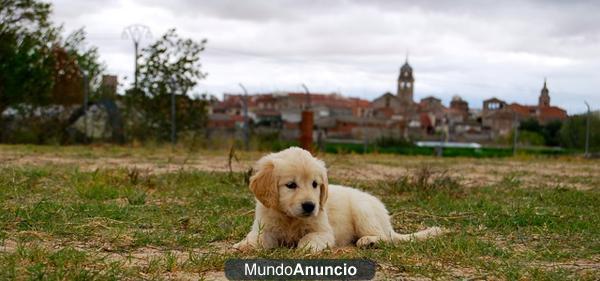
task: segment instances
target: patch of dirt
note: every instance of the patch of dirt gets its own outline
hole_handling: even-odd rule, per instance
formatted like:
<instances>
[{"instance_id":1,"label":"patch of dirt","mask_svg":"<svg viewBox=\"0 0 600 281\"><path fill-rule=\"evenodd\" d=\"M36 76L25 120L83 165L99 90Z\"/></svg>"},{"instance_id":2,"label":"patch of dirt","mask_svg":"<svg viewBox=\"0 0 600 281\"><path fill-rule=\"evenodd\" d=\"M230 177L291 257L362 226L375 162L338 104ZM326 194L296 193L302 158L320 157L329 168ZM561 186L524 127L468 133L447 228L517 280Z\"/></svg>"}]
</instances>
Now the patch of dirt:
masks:
<instances>
[{"instance_id":1,"label":"patch of dirt","mask_svg":"<svg viewBox=\"0 0 600 281\"><path fill-rule=\"evenodd\" d=\"M222 281L229 280L225 277L225 273L221 271L207 271L209 272L205 272L200 275L201 276L206 280L211 281Z\"/></svg>"},{"instance_id":2,"label":"patch of dirt","mask_svg":"<svg viewBox=\"0 0 600 281\"><path fill-rule=\"evenodd\" d=\"M0 246L0 252L11 253L16 251L18 244L16 241L9 239L7 239L3 241Z\"/></svg>"},{"instance_id":3,"label":"patch of dirt","mask_svg":"<svg viewBox=\"0 0 600 281\"><path fill-rule=\"evenodd\" d=\"M438 171L445 171L448 175L458 179L465 187L475 187L496 184L507 178L513 178L522 186L541 186L574 188L583 190L596 188L600 182L600 165L594 160L541 158L532 160L506 159L493 159L437 158L383 155L322 155L328 165L331 178L367 180L390 180L414 173L419 169L426 166ZM66 154L60 156L52 154L21 154L4 151L0 155L0 162L4 166L22 166L69 165L78 166L81 170L112 169L117 168L134 169L148 173L161 173L181 171L206 171L225 172L229 171L228 156L203 155L191 157L171 156L145 158L137 156L121 157L87 157ZM235 172L246 172L252 165L258 156L251 160L232 161L231 170Z\"/></svg>"},{"instance_id":4,"label":"patch of dirt","mask_svg":"<svg viewBox=\"0 0 600 281\"><path fill-rule=\"evenodd\" d=\"M530 265L551 269L564 269L574 271L588 271L586 270L600 272L600 256L596 256L589 260L583 259L576 260L572 261L562 262L534 262Z\"/></svg>"},{"instance_id":5,"label":"patch of dirt","mask_svg":"<svg viewBox=\"0 0 600 281\"><path fill-rule=\"evenodd\" d=\"M34 239L30 241L20 243L20 245L26 247L38 246L52 252L67 247L71 247L76 250L85 252L92 257L98 257L107 262L118 262L127 267L145 268L154 260L159 260L164 261L168 254L173 255L176 261L176 268L171 272L162 272L161 277L170 280L198 280L202 277L208 280L227 280L223 272L211 271L203 273L189 272L179 268L187 262L191 255L196 254L204 254L212 252L218 252L223 253L233 251L230 243L223 241L212 243L208 247L192 249L184 251L147 246L135 249L125 252L114 251L109 245L99 245L95 243L84 243L76 241L63 241L56 239ZM19 243L12 239L6 239L0 245L0 253L13 253L17 250ZM31 235L28 233L19 233L18 236ZM145 275L141 271L140 275Z\"/></svg>"},{"instance_id":6,"label":"patch of dirt","mask_svg":"<svg viewBox=\"0 0 600 281\"><path fill-rule=\"evenodd\" d=\"M194 281L198 281L202 275L202 274L190 272L178 271L174 271L176 272L167 272L161 275L165 280L169 280ZM226 280L228 279L224 279L222 280Z\"/></svg>"}]
</instances>

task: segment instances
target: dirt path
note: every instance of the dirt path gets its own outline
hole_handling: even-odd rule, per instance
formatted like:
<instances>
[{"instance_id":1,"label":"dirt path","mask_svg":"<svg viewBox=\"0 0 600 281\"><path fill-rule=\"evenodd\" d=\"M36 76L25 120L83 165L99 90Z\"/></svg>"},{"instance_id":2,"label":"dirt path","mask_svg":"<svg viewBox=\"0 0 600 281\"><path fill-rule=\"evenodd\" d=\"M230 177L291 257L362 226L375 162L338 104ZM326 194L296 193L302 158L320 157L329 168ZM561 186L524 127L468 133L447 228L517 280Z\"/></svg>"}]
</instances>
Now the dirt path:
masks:
<instances>
[{"instance_id":1,"label":"dirt path","mask_svg":"<svg viewBox=\"0 0 600 281\"><path fill-rule=\"evenodd\" d=\"M418 156L414 157L387 155L325 155L323 157L329 168L330 177L334 180L392 180L403 176L415 174L418 170L426 167L436 172L444 172L456 179L465 186L470 187L484 186L506 181L524 186L561 187L586 190L600 187L600 161L571 158L497 159L439 158ZM224 151L222 156L214 153L208 155L200 153L189 155L163 153L140 155L111 156L110 153L94 153L87 155L63 153L32 153L14 152L4 149L0 151L0 166L37 166L56 165L73 166L83 170L108 169L120 168L141 170L156 173L179 171L209 171L224 172L229 171L229 160ZM252 153L239 156L239 160L231 160L231 170L236 172L247 171L261 154Z\"/></svg>"}]
</instances>

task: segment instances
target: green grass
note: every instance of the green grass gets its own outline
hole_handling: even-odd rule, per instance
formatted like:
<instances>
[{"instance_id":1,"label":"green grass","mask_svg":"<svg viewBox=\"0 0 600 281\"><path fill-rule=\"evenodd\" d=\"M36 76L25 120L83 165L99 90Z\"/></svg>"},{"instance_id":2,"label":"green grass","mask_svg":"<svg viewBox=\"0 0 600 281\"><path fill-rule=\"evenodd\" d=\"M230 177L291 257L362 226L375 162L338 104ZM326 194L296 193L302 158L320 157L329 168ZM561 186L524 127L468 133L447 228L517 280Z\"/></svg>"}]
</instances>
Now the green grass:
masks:
<instances>
[{"instance_id":1,"label":"green grass","mask_svg":"<svg viewBox=\"0 0 600 281\"><path fill-rule=\"evenodd\" d=\"M252 223L254 202L241 173L177 172L158 174L122 169L104 169L92 171L81 171L71 165L0 167L0 243L7 248L0 252L0 279L101 280L185 278L186 274L197 277L216 271L223 271L224 260L235 257L292 258L368 258L377 262L383 279L395 279L400 276L446 279L481 277L514 280L599 280L598 266L600 253L600 193L598 189L576 190L565 185L522 187L517 173L506 176L499 181L475 188L465 188L455 179L442 172L423 166L416 174L391 181L364 181L353 179L331 179L332 182L351 184L381 197L392 215L397 232L411 232L427 226L440 225L452 231L448 235L422 242L380 246L374 249L349 249L328 251L314 256L291 249L280 249L242 254L230 250L231 245L243 238ZM579 261L595 262L595 269L555 265L575 263Z\"/></svg>"}]
</instances>

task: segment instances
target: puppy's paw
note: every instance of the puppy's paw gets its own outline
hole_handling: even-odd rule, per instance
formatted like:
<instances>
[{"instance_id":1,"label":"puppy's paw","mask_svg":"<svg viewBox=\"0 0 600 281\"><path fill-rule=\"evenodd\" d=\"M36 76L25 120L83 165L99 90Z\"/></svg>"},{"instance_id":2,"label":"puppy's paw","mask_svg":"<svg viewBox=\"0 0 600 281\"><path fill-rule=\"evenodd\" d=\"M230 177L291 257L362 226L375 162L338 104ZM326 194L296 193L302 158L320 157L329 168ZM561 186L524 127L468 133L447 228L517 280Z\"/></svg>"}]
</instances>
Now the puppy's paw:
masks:
<instances>
[{"instance_id":1,"label":"puppy's paw","mask_svg":"<svg viewBox=\"0 0 600 281\"><path fill-rule=\"evenodd\" d=\"M234 244L232 248L235 250L243 252L249 251L255 248L252 244L249 243L245 240L244 240Z\"/></svg>"},{"instance_id":2,"label":"puppy's paw","mask_svg":"<svg viewBox=\"0 0 600 281\"><path fill-rule=\"evenodd\" d=\"M305 250L309 251L313 253L317 253L322 251L325 250L328 246L326 243L318 241L310 240L303 240L298 243L298 249Z\"/></svg>"},{"instance_id":3,"label":"puppy's paw","mask_svg":"<svg viewBox=\"0 0 600 281\"><path fill-rule=\"evenodd\" d=\"M375 247L379 241L381 239L377 236L364 236L357 240L356 245L357 247L362 248Z\"/></svg>"}]
</instances>

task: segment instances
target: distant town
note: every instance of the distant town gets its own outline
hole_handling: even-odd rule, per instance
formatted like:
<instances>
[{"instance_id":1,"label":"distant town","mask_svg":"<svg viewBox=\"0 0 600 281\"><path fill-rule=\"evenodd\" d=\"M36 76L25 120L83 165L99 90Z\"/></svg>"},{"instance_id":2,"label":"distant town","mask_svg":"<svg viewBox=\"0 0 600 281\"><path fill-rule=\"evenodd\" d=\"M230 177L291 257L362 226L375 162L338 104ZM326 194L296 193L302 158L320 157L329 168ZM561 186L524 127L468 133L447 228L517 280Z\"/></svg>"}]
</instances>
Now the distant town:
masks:
<instances>
[{"instance_id":1,"label":"distant town","mask_svg":"<svg viewBox=\"0 0 600 281\"><path fill-rule=\"evenodd\" d=\"M416 79L408 60L400 67L396 93L387 92L371 101L353 97L345 97L337 93L320 93L278 92L247 95L247 117L255 131L278 132L283 139L298 139L302 111L308 109L314 111L314 132L323 138L338 139L374 140L382 137L469 142L491 142L508 135L519 122L533 118L543 125L556 120L564 121L568 116L565 110L551 104L550 92L546 81L540 81L540 91L538 104L530 105L511 103L492 96L484 101L480 108L472 107L459 96L454 96L448 106L444 105L439 98L432 96L426 97L417 102L414 98ZM209 119L208 126L212 133L231 134L242 128L245 122L244 109L245 95L225 93L222 101L213 99L209 106Z\"/></svg>"}]
</instances>

